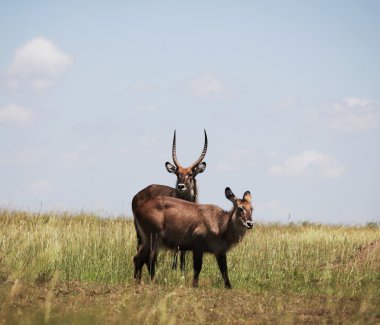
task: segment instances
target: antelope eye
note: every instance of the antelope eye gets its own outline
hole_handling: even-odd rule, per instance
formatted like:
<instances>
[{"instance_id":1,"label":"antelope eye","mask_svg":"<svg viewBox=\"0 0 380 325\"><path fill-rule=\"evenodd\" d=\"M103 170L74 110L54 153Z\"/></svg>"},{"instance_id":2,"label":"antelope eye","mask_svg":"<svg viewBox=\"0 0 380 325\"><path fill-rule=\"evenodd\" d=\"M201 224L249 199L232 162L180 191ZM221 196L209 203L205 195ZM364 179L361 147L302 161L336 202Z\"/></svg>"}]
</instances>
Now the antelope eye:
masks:
<instances>
[{"instance_id":1,"label":"antelope eye","mask_svg":"<svg viewBox=\"0 0 380 325\"><path fill-rule=\"evenodd\" d=\"M193 175L194 174L190 173L189 172L188 177L192 177Z\"/></svg>"}]
</instances>

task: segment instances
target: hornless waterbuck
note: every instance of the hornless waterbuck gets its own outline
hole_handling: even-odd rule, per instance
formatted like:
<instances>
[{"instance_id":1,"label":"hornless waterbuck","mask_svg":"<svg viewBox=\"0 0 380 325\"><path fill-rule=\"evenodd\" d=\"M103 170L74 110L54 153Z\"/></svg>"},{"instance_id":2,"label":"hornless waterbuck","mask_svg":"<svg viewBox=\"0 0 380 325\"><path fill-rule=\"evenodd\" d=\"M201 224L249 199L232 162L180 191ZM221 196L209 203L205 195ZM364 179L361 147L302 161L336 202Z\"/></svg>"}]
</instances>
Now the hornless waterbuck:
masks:
<instances>
[{"instance_id":1,"label":"hornless waterbuck","mask_svg":"<svg viewBox=\"0 0 380 325\"><path fill-rule=\"evenodd\" d=\"M148 269L152 280L154 278L156 261L158 250L161 246L171 249L178 247L193 251L193 263L194 271L193 286L197 288L199 276L202 266L203 254L206 252L214 254L223 277L226 288L232 288L228 277L226 253L231 247L239 242L244 235L247 229L251 229L253 225L252 218L252 212L251 195L249 191L245 192L242 199L237 199L228 186L225 190L225 195L233 204L231 211L223 211L219 206L194 203L170 197L159 196L147 201L134 211L136 231L139 233L142 243L134 259L134 277L138 283L141 278L141 272L144 264L148 265Z\"/></svg>"},{"instance_id":2,"label":"hornless waterbuck","mask_svg":"<svg viewBox=\"0 0 380 325\"><path fill-rule=\"evenodd\" d=\"M176 132L174 131L172 150L172 157L174 165L168 162L165 165L168 172L176 175L177 179L175 188L163 185L154 184L147 187L136 194L132 201L132 210L134 215L137 208L139 207L148 200L158 196L164 196L173 197L192 202L197 202L198 191L197 187L196 176L204 171L206 167L206 163L202 162L207 152L208 142L206 131L204 130L205 137L203 150L200 156L193 164L186 168L181 166L176 155ZM185 251L182 251L180 247L175 247L176 252L174 256L173 265L174 270L177 266L177 254L179 251L180 259L180 266L183 271L185 267ZM138 250L142 243L140 235L137 231Z\"/></svg>"}]
</instances>

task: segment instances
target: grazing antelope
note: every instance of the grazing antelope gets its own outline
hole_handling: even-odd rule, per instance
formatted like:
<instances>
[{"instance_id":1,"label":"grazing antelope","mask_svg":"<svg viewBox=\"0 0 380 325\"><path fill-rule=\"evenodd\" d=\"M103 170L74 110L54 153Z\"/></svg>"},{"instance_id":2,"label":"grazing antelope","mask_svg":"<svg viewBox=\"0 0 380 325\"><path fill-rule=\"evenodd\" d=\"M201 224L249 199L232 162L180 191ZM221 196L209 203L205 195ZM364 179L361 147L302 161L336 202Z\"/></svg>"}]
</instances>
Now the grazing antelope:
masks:
<instances>
[{"instance_id":1,"label":"grazing antelope","mask_svg":"<svg viewBox=\"0 0 380 325\"><path fill-rule=\"evenodd\" d=\"M198 191L197 187L196 176L204 171L206 167L206 163L202 162L207 152L208 142L206 131L204 129L205 140L203 149L201 155L193 164L186 168L181 166L176 155L176 133L174 130L174 134L172 148L172 157L174 165L168 162L165 165L168 172L177 175L176 187L174 188L167 186L154 184L147 187L136 194L132 201L132 210L135 215L135 210L148 200L158 196L174 197L191 202L197 202ZM185 267L185 251L180 250L180 247L175 247L176 253L174 254L173 269L176 269L177 265L177 257L178 251L180 256L180 267L183 271ZM138 246L138 250L141 245L141 239L139 234L137 231Z\"/></svg>"},{"instance_id":2,"label":"grazing antelope","mask_svg":"<svg viewBox=\"0 0 380 325\"><path fill-rule=\"evenodd\" d=\"M242 199L237 199L229 187L225 189L225 197L232 202L234 207L229 211L224 211L217 206L189 202L170 197L159 196L147 201L136 209L134 214L136 230L140 236L142 243L134 259L134 277L138 283L141 278L142 266L146 263L152 280L155 274L155 267L158 250L161 246L171 249L178 247L193 251L193 265L194 269L193 286L197 288L199 276L202 266L203 254L206 252L214 254L223 277L226 288L232 288L228 277L226 253L231 247L239 242L244 235L247 229L251 229L253 225L252 218L252 212L251 195L249 191L245 192Z\"/></svg>"}]
</instances>

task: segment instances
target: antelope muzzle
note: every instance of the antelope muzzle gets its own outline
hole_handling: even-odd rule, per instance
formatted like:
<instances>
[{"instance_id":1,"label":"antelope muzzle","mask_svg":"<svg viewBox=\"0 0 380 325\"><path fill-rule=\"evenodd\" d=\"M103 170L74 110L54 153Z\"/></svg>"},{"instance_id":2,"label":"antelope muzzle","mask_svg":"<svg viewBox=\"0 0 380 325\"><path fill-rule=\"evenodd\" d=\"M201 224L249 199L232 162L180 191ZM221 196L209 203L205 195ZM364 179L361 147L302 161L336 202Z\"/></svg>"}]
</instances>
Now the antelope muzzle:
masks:
<instances>
[{"instance_id":1,"label":"antelope muzzle","mask_svg":"<svg viewBox=\"0 0 380 325\"><path fill-rule=\"evenodd\" d=\"M177 186L177 190L180 192L185 192L186 190L186 185L182 183L178 183Z\"/></svg>"}]
</instances>

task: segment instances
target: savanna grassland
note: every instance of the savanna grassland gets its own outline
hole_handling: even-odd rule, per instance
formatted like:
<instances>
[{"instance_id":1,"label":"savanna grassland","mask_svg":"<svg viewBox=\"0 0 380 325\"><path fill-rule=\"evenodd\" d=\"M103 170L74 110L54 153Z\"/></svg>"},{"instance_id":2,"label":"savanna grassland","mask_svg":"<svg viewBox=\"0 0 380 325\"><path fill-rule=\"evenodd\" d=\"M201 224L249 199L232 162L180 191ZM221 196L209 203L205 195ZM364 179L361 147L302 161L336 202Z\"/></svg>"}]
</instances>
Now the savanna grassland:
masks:
<instances>
[{"instance_id":1,"label":"savanna grassland","mask_svg":"<svg viewBox=\"0 0 380 325\"><path fill-rule=\"evenodd\" d=\"M132 259L136 251L136 241L133 223L125 218L107 219L88 214L50 213L42 214L4 210L0 212L0 323L9 324L196 324L263 324L270 323L293 324L307 323L330 324L374 324L380 322L380 228L375 224L359 227L317 225L308 223L284 225L257 225L228 255L229 274L233 289L225 290L214 256L205 256L198 289L192 289L192 258L188 253L185 273L171 270L172 253L163 251L159 254L156 280L152 284L144 268L142 285L134 285Z\"/></svg>"}]
</instances>

